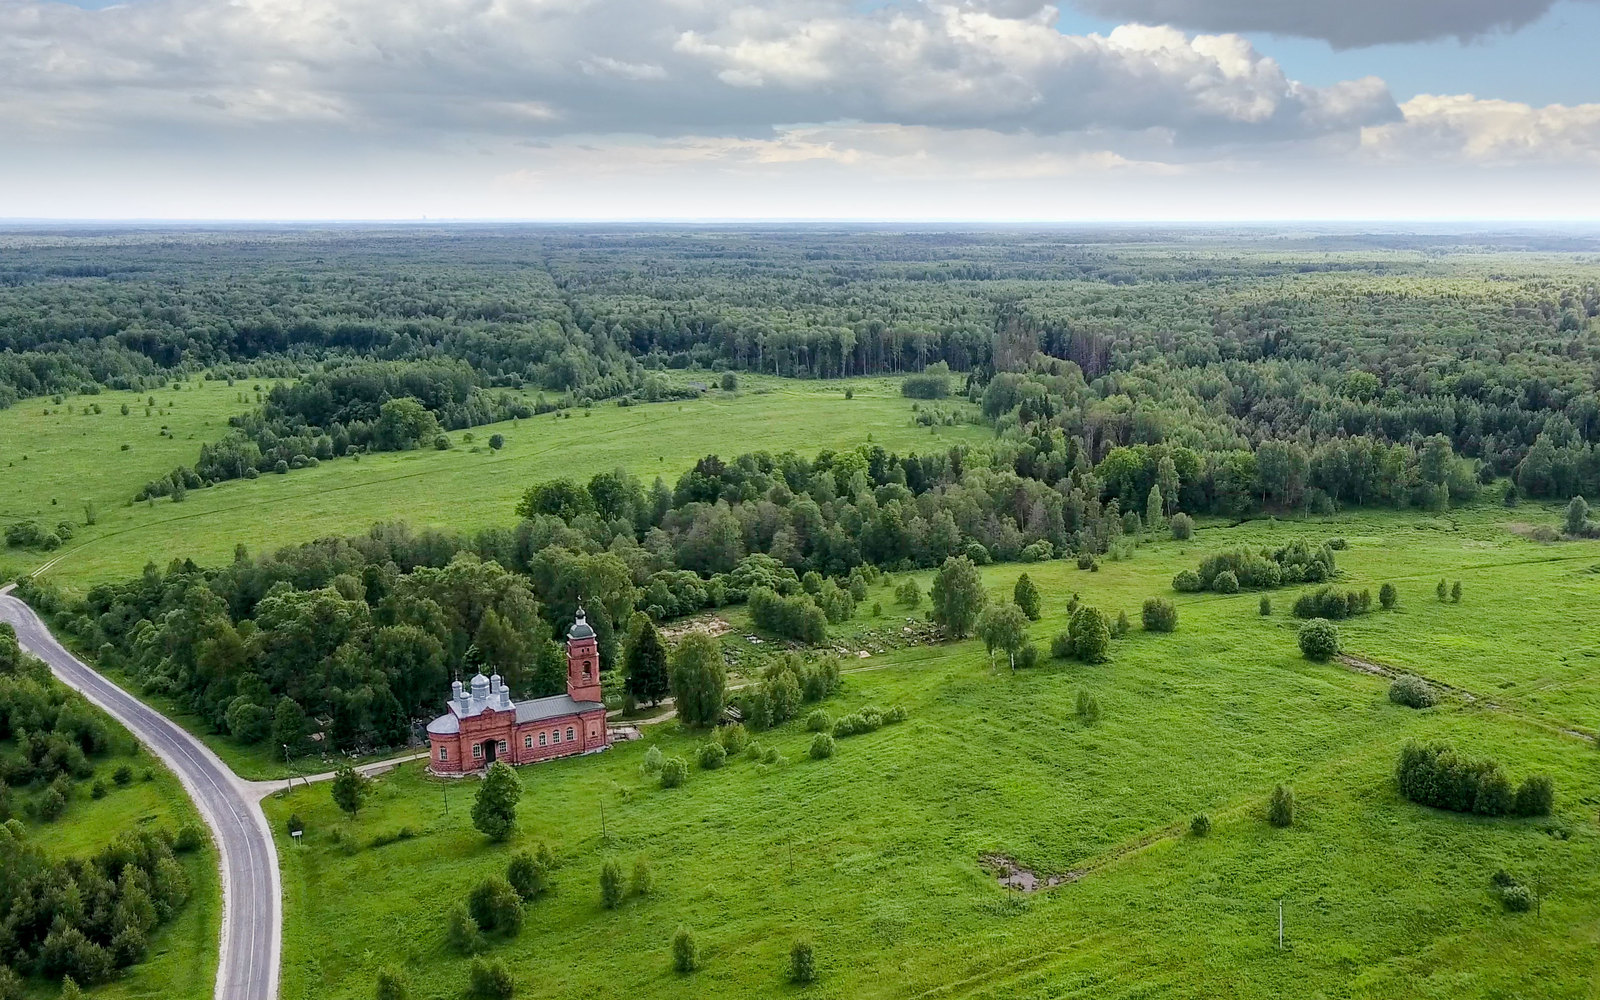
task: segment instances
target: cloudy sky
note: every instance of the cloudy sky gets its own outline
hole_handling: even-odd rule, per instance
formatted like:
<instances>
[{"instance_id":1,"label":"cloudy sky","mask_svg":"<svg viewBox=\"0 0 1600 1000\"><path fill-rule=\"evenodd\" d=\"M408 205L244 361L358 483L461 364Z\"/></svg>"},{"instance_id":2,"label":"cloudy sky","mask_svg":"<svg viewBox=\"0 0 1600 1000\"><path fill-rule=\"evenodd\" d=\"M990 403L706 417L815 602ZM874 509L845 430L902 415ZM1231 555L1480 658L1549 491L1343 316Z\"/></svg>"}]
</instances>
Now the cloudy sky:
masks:
<instances>
[{"instance_id":1,"label":"cloudy sky","mask_svg":"<svg viewBox=\"0 0 1600 1000\"><path fill-rule=\"evenodd\" d=\"M767 218L1072 220L1353 219L1600 219L1600 0L1065 0L1053 5L1030 0L124 0L0 0L0 218L341 219L490 218L533 219Z\"/></svg>"}]
</instances>

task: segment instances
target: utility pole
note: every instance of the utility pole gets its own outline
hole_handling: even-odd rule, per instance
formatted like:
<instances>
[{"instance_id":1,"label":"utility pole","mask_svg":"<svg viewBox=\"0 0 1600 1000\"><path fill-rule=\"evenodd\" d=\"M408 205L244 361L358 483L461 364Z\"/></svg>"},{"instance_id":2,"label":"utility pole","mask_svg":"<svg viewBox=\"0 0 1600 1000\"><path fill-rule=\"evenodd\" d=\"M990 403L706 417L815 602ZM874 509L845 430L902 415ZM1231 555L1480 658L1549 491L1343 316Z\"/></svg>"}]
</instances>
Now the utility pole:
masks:
<instances>
[{"instance_id":1,"label":"utility pole","mask_svg":"<svg viewBox=\"0 0 1600 1000\"><path fill-rule=\"evenodd\" d=\"M602 840L607 839L607 833L605 816L604 801L603 796L600 800L600 814L602 822Z\"/></svg>"},{"instance_id":2,"label":"utility pole","mask_svg":"<svg viewBox=\"0 0 1600 1000\"><path fill-rule=\"evenodd\" d=\"M1283 909L1281 898L1278 902L1278 946L1281 951L1283 948Z\"/></svg>"},{"instance_id":3,"label":"utility pole","mask_svg":"<svg viewBox=\"0 0 1600 1000\"><path fill-rule=\"evenodd\" d=\"M285 755L287 791L292 791L292 767L290 759L290 752L288 743L283 743L282 746Z\"/></svg>"}]
</instances>

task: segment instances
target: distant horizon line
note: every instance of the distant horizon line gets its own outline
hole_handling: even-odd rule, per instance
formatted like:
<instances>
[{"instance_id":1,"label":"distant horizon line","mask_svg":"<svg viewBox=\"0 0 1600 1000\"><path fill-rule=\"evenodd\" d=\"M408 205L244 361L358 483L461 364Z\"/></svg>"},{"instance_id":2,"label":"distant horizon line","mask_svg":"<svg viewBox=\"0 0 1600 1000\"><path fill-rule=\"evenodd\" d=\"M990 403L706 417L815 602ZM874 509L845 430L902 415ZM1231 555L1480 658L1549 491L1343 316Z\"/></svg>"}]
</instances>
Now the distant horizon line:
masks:
<instances>
[{"instance_id":1,"label":"distant horizon line","mask_svg":"<svg viewBox=\"0 0 1600 1000\"><path fill-rule=\"evenodd\" d=\"M637 226L953 226L1007 228L1097 227L1101 228L1166 226L1182 228L1315 226L1354 229L1365 227L1532 227L1560 229L1600 229L1600 216L1585 218L1430 216L1359 219L1322 217L1169 219L1153 218L1024 219L968 217L931 218L893 217L511 217L274 218L268 217L83 217L0 216L0 227L168 226L173 227L223 226L233 227L398 226Z\"/></svg>"}]
</instances>

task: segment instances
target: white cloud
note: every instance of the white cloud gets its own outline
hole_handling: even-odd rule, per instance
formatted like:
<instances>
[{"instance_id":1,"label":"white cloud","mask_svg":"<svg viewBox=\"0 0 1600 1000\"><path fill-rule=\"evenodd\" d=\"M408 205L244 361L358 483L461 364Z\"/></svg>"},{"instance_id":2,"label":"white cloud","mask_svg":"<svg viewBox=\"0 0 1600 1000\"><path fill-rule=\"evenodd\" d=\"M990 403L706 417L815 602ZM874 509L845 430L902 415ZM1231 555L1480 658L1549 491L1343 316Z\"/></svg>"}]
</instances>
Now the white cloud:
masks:
<instances>
[{"instance_id":1,"label":"white cloud","mask_svg":"<svg viewBox=\"0 0 1600 1000\"><path fill-rule=\"evenodd\" d=\"M1054 27L1055 8L1027 0L904 0L867 11L848 0L690 0L645 4L630 0L235 0L148 0L93 12L42 0L0 0L0 124L46 143L64 131L151 132L170 129L203 136L207 129L294 123L427 141L458 132L519 135L572 133L759 134L777 125L848 120L1051 133L1088 129L1164 129L1188 143L1303 137L1379 123L1395 115L1387 89L1375 78L1316 88L1289 79L1278 64L1236 36L1188 35L1171 28L1124 26L1106 35L1065 35Z\"/></svg>"},{"instance_id":2,"label":"white cloud","mask_svg":"<svg viewBox=\"0 0 1600 1000\"><path fill-rule=\"evenodd\" d=\"M1402 121L1363 130L1362 149L1380 159L1492 165L1530 164L1544 166L1567 164L1600 165L1600 104L1532 106L1515 102L1480 99L1470 95L1421 95L1401 105Z\"/></svg>"}]
</instances>

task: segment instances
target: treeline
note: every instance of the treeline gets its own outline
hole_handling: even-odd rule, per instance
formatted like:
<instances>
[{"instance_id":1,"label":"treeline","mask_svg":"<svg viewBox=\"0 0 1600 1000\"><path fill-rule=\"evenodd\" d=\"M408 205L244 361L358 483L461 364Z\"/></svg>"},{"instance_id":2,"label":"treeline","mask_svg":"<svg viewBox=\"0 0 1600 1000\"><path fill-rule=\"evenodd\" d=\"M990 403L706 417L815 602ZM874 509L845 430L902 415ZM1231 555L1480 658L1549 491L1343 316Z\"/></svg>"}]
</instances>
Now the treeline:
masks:
<instances>
[{"instance_id":1,"label":"treeline","mask_svg":"<svg viewBox=\"0 0 1600 1000\"><path fill-rule=\"evenodd\" d=\"M274 385L257 411L230 419L231 430L218 442L202 444L197 462L144 485L135 499L174 495L225 480L256 477L265 472L283 472L366 451L394 451L425 447L450 447L442 432L533 415L534 409L509 392L488 392L475 384L479 377L464 362L449 360L415 362L376 362L352 364L312 373L295 383Z\"/></svg>"},{"instance_id":2,"label":"treeline","mask_svg":"<svg viewBox=\"0 0 1600 1000\"><path fill-rule=\"evenodd\" d=\"M454 536L414 536L400 527L384 525L365 538L327 540L207 571L183 561L124 583L95 586L82 601L66 606L57 594L23 580L19 592L112 667L128 671L144 691L170 699L241 742L287 744L293 754L307 752L313 737L341 750L402 744L411 736L412 719L436 713L452 675L477 670L500 674L523 695L548 695L562 690L566 661L553 636L572 619L554 608L575 609L577 592L596 596L588 614L613 658L616 643L610 610L631 613L632 587L626 586L626 604L607 606L604 581L575 565L556 565L560 552L546 553L537 567L542 573L571 574L573 579L546 580L554 604L541 606L531 578L481 558Z\"/></svg>"}]
</instances>

